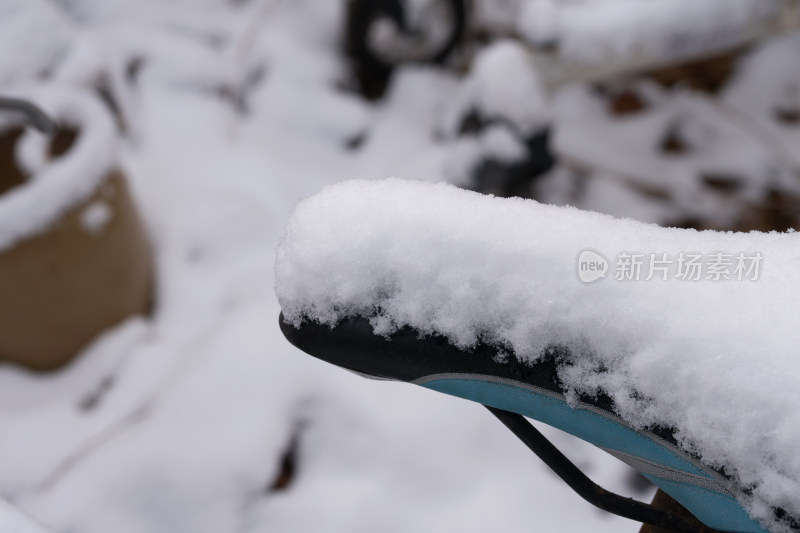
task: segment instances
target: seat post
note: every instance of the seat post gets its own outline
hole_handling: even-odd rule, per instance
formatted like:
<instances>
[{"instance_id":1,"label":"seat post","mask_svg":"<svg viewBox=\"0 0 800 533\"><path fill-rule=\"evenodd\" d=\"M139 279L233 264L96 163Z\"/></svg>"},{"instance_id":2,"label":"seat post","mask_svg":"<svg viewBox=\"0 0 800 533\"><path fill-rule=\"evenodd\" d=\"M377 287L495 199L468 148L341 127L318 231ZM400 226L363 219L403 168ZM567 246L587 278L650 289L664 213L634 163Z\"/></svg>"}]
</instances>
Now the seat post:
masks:
<instances>
[{"instance_id":1,"label":"seat post","mask_svg":"<svg viewBox=\"0 0 800 533\"><path fill-rule=\"evenodd\" d=\"M694 519L693 515L676 501L663 491L659 489L656 493L651 503L653 507L664 510L687 519ZM675 530L644 523L638 533L679 533ZM697 533L702 533L711 530L704 526L701 526Z\"/></svg>"}]
</instances>

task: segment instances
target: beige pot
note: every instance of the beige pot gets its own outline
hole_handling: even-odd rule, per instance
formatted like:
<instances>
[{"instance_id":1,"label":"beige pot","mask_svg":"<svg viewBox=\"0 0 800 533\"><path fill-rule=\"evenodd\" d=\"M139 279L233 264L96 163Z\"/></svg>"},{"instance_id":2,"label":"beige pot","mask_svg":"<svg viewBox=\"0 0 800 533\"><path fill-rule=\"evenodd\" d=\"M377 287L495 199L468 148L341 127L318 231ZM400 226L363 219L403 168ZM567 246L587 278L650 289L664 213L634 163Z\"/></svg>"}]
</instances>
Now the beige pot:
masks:
<instances>
[{"instance_id":1,"label":"beige pot","mask_svg":"<svg viewBox=\"0 0 800 533\"><path fill-rule=\"evenodd\" d=\"M148 312L151 292L151 254L143 228L124 176L114 164L113 147L115 135L111 120L101 106L87 95L46 90L39 93L39 103L63 127L51 140L13 123L0 123L0 361L13 362L35 370L50 370L67 363L99 333L129 316Z\"/></svg>"}]
</instances>

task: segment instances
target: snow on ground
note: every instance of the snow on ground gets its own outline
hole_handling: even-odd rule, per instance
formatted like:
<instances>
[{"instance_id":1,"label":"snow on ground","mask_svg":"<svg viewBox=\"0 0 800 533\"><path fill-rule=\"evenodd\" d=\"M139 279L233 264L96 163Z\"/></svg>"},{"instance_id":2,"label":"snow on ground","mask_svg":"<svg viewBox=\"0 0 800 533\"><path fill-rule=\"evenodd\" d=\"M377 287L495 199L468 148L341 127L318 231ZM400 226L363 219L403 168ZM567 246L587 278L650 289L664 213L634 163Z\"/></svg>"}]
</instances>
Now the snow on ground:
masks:
<instances>
[{"instance_id":1,"label":"snow on ground","mask_svg":"<svg viewBox=\"0 0 800 533\"><path fill-rule=\"evenodd\" d=\"M565 110L553 143L556 149L575 164L594 169L599 173L613 174L618 179L667 199L671 204L669 219L674 222L684 219L704 219L713 227L732 227L741 214L742 204L763 202L770 189L783 189L796 193L800 190L795 164L775 157L773 148L754 138L750 131L737 122L738 116L731 118L729 111L716 102L679 90L666 93L647 85L644 90L650 89L658 103L652 112L639 114L619 120L611 120L602 100L582 87L565 91L560 95L558 105ZM670 133L687 145L687 153L677 156L661 147ZM730 193L723 194L709 185L715 178L729 185ZM630 150L628 157L618 158L620 149ZM595 207L589 202L586 207Z\"/></svg>"},{"instance_id":2,"label":"snow on ground","mask_svg":"<svg viewBox=\"0 0 800 533\"><path fill-rule=\"evenodd\" d=\"M55 0L40 9L32 2L18 2L39 25L59 6L66 30L51 39L71 39L70 46L37 45L36 59L64 86L103 86L116 96L123 125L120 163L136 194L152 239L157 277L156 306L153 317L132 319L99 338L72 366L58 373L40 377L4 365L0 372L0 495L55 531L105 532L398 531L635 531L639 525L599 512L578 498L484 410L470 403L401 384L371 382L316 361L292 348L277 330L278 304L273 292L274 250L294 204L323 187L346 178L402 177L469 184L469 169L485 153L514 160L520 146L501 129L466 136L452 130L454 108L471 96L476 80L442 68L408 67L398 71L384 99L372 104L347 91L347 66L338 49L342 3L325 0L292 0L272 9L267 1L232 7L219 0L173 2L168 8L150 0ZM544 429L591 475L615 491L630 491L630 470L612 458L562 434ZM612 192L615 186L636 197L615 168L599 170L608 184L586 189L583 198L594 207L661 222L674 212L674 203L633 209ZM574 201L572 171L559 167L541 186L554 201ZM506 45L484 52L518 67L515 52ZM296 467L287 488L280 481L288 449ZM2 71L2 80L31 81L27 70ZM615 125L607 115L588 113L587 123ZM785 50L772 53L768 62L788 61L794 56ZM637 135L614 130L609 137L620 143ZM698 164L691 162L681 169L695 178ZM504 104L482 101L485 108L508 110ZM43 34L20 32L20 40ZM592 109L585 101L573 110Z\"/></svg>"},{"instance_id":3,"label":"snow on ground","mask_svg":"<svg viewBox=\"0 0 800 533\"><path fill-rule=\"evenodd\" d=\"M21 512L12 506L0 499L0 530L9 533L46 533L45 529L36 524Z\"/></svg>"},{"instance_id":4,"label":"snow on ground","mask_svg":"<svg viewBox=\"0 0 800 533\"><path fill-rule=\"evenodd\" d=\"M704 50L712 50L717 46L738 43L735 36L745 34L742 29L768 21L783 7L778 0L733 0L724 4L725 9L720 9L720 4L713 2L698 3L691 0L675 0L671 2L641 2L637 0L620 0L600 2L572 2L559 5L551 0L534 0L524 3L520 13L519 27L534 42L545 42L551 39L557 40L560 54L585 64L596 62L614 62L622 58L630 58L632 52L650 59L663 55L673 60L686 58L688 54L697 53L697 46ZM546 9L551 16L542 16Z\"/></svg>"},{"instance_id":5,"label":"snow on ground","mask_svg":"<svg viewBox=\"0 0 800 533\"><path fill-rule=\"evenodd\" d=\"M551 48L551 55L538 60L553 67L545 76L547 85L560 84L571 79L597 79L598 75L618 72L621 66L646 68L668 63L676 63L745 44L754 36L776 26L775 21L787 4L779 0L731 0L727 2L695 2L691 0L675 0L668 2L630 0L561 2L552 0L528 0L519 8L517 29L531 41ZM558 57L560 61L552 62L552 57Z\"/></svg>"},{"instance_id":6,"label":"snow on ground","mask_svg":"<svg viewBox=\"0 0 800 533\"><path fill-rule=\"evenodd\" d=\"M2 47L0 54L0 83L7 84L38 77L52 68L67 53L72 35L72 25L51 3L44 0L6 0L0 7L0 43Z\"/></svg>"}]
</instances>

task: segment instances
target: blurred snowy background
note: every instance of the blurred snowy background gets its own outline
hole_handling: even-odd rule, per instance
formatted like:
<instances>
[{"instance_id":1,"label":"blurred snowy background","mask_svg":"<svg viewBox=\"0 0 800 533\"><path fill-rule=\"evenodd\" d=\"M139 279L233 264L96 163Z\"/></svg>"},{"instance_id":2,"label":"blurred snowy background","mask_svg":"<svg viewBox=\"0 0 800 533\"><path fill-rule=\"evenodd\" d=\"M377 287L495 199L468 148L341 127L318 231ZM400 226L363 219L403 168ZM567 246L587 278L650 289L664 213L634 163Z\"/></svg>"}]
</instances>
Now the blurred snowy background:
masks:
<instances>
[{"instance_id":1,"label":"blurred snowy background","mask_svg":"<svg viewBox=\"0 0 800 533\"><path fill-rule=\"evenodd\" d=\"M279 334L272 276L273 253L293 204L328 184L347 178L402 177L446 182L492 194L520 196L668 225L735 230L783 230L796 226L800 193L800 38L790 34L765 37L754 44L727 42L716 33L773 16L765 1L706 2L698 15L687 0L599 0L556 3L537 0L473 0L462 42L443 62L392 67L356 61L346 53L348 2L337 0L0 0L0 87L22 90L33 83L84 88L106 103L118 126L119 164L131 183L154 249L156 274L155 306L151 317L131 319L104 334L65 369L36 375L11 365L0 366L0 497L54 531L65 533L337 532L636 531L638 524L604 514L579 499L491 416L477 405L407 385L367 381L297 352ZM588 64L606 67L609 57L676 24L724 42L719 53L699 61L570 83L541 76L523 40L567 51ZM628 467L588 445L545 427L545 433L594 479L612 490L648 501L654 491ZM408 2L417 22L429 20L424 0Z\"/></svg>"}]
</instances>

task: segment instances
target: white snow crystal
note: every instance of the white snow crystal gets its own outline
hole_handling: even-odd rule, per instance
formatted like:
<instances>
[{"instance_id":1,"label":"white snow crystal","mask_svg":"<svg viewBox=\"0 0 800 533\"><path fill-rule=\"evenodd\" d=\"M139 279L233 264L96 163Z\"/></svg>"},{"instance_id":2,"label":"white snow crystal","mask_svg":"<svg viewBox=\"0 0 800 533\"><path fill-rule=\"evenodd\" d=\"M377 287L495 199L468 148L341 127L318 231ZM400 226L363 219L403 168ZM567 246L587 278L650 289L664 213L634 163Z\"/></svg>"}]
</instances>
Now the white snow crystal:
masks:
<instances>
[{"instance_id":1,"label":"white snow crystal","mask_svg":"<svg viewBox=\"0 0 800 533\"><path fill-rule=\"evenodd\" d=\"M101 234L103 230L113 216L113 212L108 204L102 201L96 201L85 208L81 214L81 224L85 231L93 235L97 235Z\"/></svg>"},{"instance_id":2,"label":"white snow crystal","mask_svg":"<svg viewBox=\"0 0 800 533\"><path fill-rule=\"evenodd\" d=\"M557 39L558 33L558 6L554 0L531 0L523 4L518 21L517 26L521 34L536 44L542 44L553 43Z\"/></svg>"},{"instance_id":3,"label":"white snow crystal","mask_svg":"<svg viewBox=\"0 0 800 533\"><path fill-rule=\"evenodd\" d=\"M794 305L800 298L800 234L740 234L664 228L570 208L542 205L530 200L493 198L446 185L395 180L353 181L331 186L296 207L277 251L276 290L285 318L296 325L308 318L331 326L348 315L371 317L379 335L408 324L423 334L442 334L464 350L482 341L513 352L520 360L535 360L548 344L569 346L575 362L562 376L569 390L594 393L602 389L614 399L619 415L636 427L657 423L675 428L680 444L697 452L707 464L724 468L753 493L740 499L755 516L768 522L775 519L766 508L779 505L795 516L800 516L800 463L797 459L800 424L800 368L796 353L800 335ZM680 253L760 253L764 260L756 280L729 281L658 279L625 282L614 279L613 266L607 278L586 285L576 275L578 253L590 247L610 259L637 252L677 257Z\"/></svg>"},{"instance_id":4,"label":"white snow crystal","mask_svg":"<svg viewBox=\"0 0 800 533\"><path fill-rule=\"evenodd\" d=\"M507 39L488 46L477 55L468 78L445 118L446 128L453 130L457 129L457 121L468 112L474 110L487 119L502 119L514 125L525 135L533 133L550 121L550 115L546 96L530 54L522 44Z\"/></svg>"},{"instance_id":5,"label":"white snow crystal","mask_svg":"<svg viewBox=\"0 0 800 533\"><path fill-rule=\"evenodd\" d=\"M509 129L499 125L495 125L488 128L481 133L480 140L483 155L493 158L497 160L510 163L523 159L526 154L526 148L520 141Z\"/></svg>"}]
</instances>

